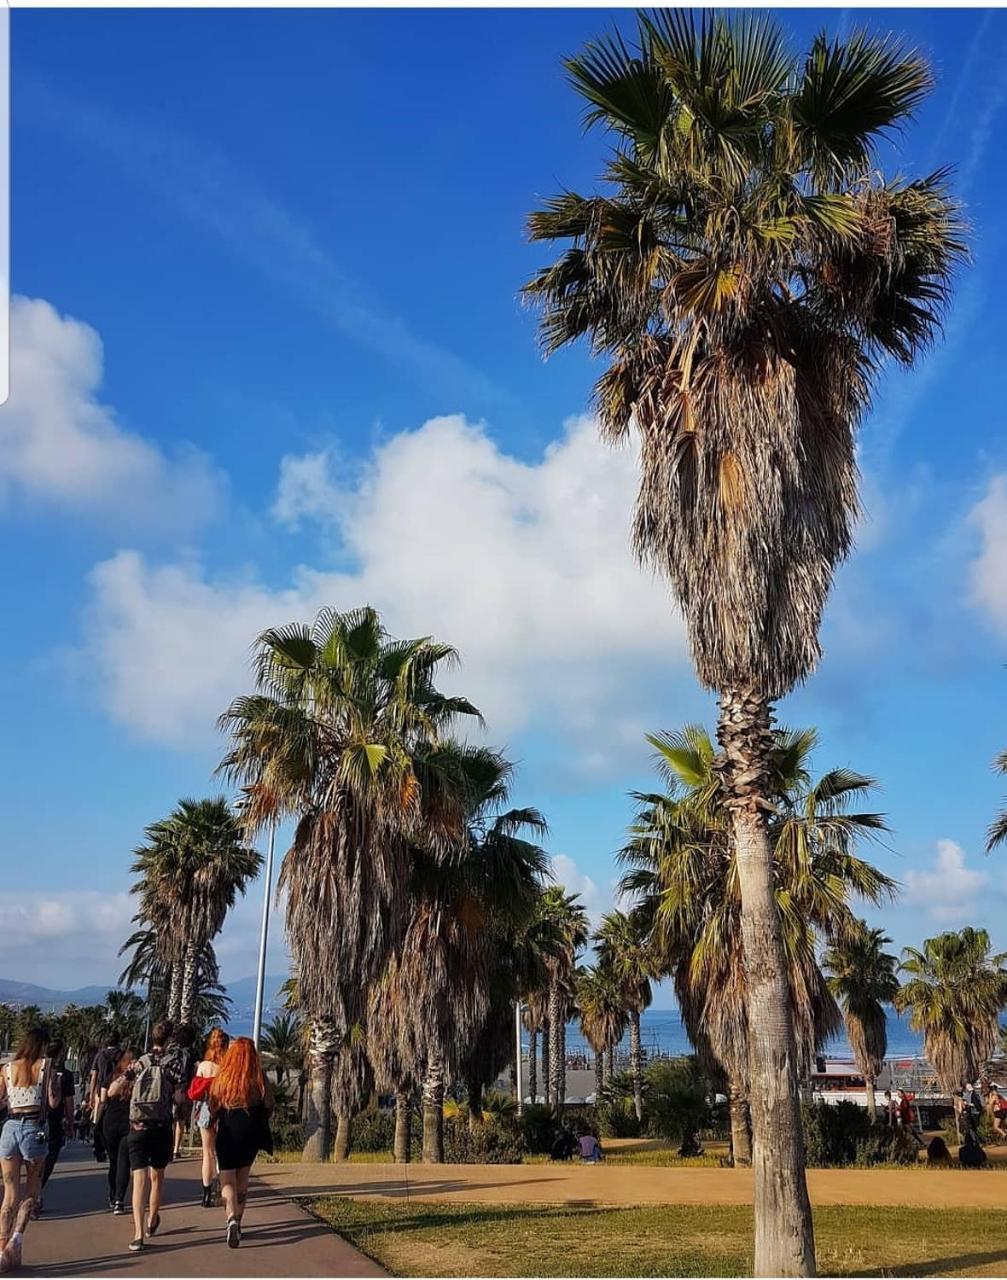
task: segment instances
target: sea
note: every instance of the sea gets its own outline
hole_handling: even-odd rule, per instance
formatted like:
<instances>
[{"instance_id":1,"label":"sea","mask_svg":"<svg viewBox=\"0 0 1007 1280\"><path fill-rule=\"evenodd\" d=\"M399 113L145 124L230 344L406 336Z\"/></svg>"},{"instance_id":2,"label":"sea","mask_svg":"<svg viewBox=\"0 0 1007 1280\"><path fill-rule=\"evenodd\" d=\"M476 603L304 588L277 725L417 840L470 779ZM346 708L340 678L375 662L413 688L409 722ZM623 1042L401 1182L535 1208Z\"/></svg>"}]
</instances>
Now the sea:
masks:
<instances>
[{"instance_id":1,"label":"sea","mask_svg":"<svg viewBox=\"0 0 1007 1280\"><path fill-rule=\"evenodd\" d=\"M677 1009L648 1009L641 1015L641 1039L648 1056L676 1056L692 1053L692 1048ZM923 1056L922 1038L908 1026L908 1020L890 1009L887 1017L888 1047L887 1057L891 1058ZM583 1053L590 1056L591 1051L583 1037L578 1024L574 1022L567 1027L567 1053ZM250 1010L239 1010L226 1027L232 1036L251 1034L252 1018ZM839 1058L847 1058L853 1056L845 1035L839 1035L824 1047L824 1055ZM267 1010L263 1022L267 1022L280 1010ZM618 1049L628 1052L628 1037L624 1037Z\"/></svg>"}]
</instances>

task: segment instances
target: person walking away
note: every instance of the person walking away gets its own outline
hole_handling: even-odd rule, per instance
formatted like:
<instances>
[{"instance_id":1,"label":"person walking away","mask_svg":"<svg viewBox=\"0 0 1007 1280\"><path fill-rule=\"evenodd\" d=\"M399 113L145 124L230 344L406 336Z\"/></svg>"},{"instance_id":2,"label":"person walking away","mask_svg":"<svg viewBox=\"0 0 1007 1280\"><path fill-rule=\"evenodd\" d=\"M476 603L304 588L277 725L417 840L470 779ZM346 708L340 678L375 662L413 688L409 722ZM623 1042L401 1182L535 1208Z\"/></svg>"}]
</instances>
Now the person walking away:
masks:
<instances>
[{"instance_id":1,"label":"person walking away","mask_svg":"<svg viewBox=\"0 0 1007 1280\"><path fill-rule=\"evenodd\" d=\"M141 1252L145 1247L145 1236L155 1236L160 1224L160 1207L165 1170L172 1156L172 1107L176 1085L171 1059L166 1050L173 1025L167 1020L156 1023L152 1030L152 1049L128 1069L133 1078L129 1110L130 1131L127 1140L132 1183L132 1204L134 1236L128 1247L131 1252Z\"/></svg>"},{"instance_id":2,"label":"person walking away","mask_svg":"<svg viewBox=\"0 0 1007 1280\"><path fill-rule=\"evenodd\" d=\"M61 1097L60 1106L48 1108L49 1149L44 1165L39 1196L36 1201L33 1217L37 1218L43 1210L43 1194L65 1142L73 1135L75 1084L74 1075L65 1066L66 1048L62 1042L57 1041L50 1046L52 1068L57 1080Z\"/></svg>"},{"instance_id":3,"label":"person walking away","mask_svg":"<svg viewBox=\"0 0 1007 1280\"><path fill-rule=\"evenodd\" d=\"M229 1036L220 1028L214 1028L209 1035L202 1060L198 1063L188 1091L194 1107L194 1113L200 1136L202 1152L202 1204L205 1209L213 1206L213 1186L216 1175L216 1121L211 1115L209 1103L209 1092L213 1079L218 1075L220 1066L230 1042Z\"/></svg>"},{"instance_id":4,"label":"person walking away","mask_svg":"<svg viewBox=\"0 0 1007 1280\"><path fill-rule=\"evenodd\" d=\"M228 1247L237 1248L240 1243L242 1221L246 1205L250 1169L259 1150L272 1152L273 1146L269 1123L272 1099L267 1087L258 1053L250 1037L239 1037L231 1043L210 1086L209 1109L217 1124L216 1152L226 1219L225 1239Z\"/></svg>"},{"instance_id":5,"label":"person walking away","mask_svg":"<svg viewBox=\"0 0 1007 1280\"><path fill-rule=\"evenodd\" d=\"M103 1163L107 1157L104 1145L102 1124L101 1123L105 1092L112 1077L112 1069L119 1047L110 1043L99 1050L94 1058L85 1096L85 1103L90 1107L94 1156L99 1163Z\"/></svg>"},{"instance_id":6,"label":"person walking away","mask_svg":"<svg viewBox=\"0 0 1007 1280\"><path fill-rule=\"evenodd\" d=\"M188 1024L182 1024L174 1033L168 1051L171 1061L171 1068L177 1084L173 1104L174 1139L173 1159L182 1159L182 1144L191 1124L194 1107L186 1092L194 1074L197 1060L193 1047L195 1038L194 1029Z\"/></svg>"},{"instance_id":7,"label":"person walking away","mask_svg":"<svg viewBox=\"0 0 1007 1280\"><path fill-rule=\"evenodd\" d=\"M109 1207L115 1215L122 1215L126 1212L125 1202L130 1183L130 1161L128 1140L130 1132L129 1110L134 1080L132 1068L136 1060L132 1047L122 1047L113 1068L113 1077L108 1086L102 1119L104 1144L108 1154L108 1177Z\"/></svg>"},{"instance_id":8,"label":"person walking away","mask_svg":"<svg viewBox=\"0 0 1007 1280\"><path fill-rule=\"evenodd\" d=\"M7 1101L8 1114L0 1134L0 1164L3 1180L3 1201L0 1207L0 1249L7 1271L20 1265L23 1237L38 1194L48 1149L48 1108L59 1105L61 1098L57 1076L52 1070L48 1034L43 1028L32 1028L25 1033L12 1058L0 1071L0 1102ZM21 1170L25 1171L25 1194L21 1196Z\"/></svg>"}]
</instances>

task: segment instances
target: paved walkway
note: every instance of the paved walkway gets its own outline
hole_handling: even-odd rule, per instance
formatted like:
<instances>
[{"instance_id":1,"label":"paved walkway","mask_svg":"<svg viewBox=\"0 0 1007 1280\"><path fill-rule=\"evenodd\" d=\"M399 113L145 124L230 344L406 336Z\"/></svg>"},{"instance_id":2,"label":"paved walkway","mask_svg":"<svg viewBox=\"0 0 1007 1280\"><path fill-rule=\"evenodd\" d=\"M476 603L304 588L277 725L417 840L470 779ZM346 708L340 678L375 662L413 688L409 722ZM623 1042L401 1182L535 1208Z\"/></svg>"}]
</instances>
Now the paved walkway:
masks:
<instances>
[{"instance_id":1,"label":"paved walkway","mask_svg":"<svg viewBox=\"0 0 1007 1280\"><path fill-rule=\"evenodd\" d=\"M607 1204L611 1205L674 1204L685 1205L752 1204L753 1171L744 1169L565 1164L559 1163L508 1165L447 1165L350 1163L262 1165L259 1178L279 1195L308 1198L330 1194L393 1199L441 1200L446 1202ZM1007 1209L1007 1171L932 1170L922 1167L905 1169L812 1169L808 1171L809 1196L816 1205L863 1205L949 1208L958 1207Z\"/></svg>"},{"instance_id":2,"label":"paved walkway","mask_svg":"<svg viewBox=\"0 0 1007 1280\"><path fill-rule=\"evenodd\" d=\"M197 1158L187 1158L168 1167L160 1229L144 1253L130 1254L126 1248L132 1236L132 1216L114 1216L108 1211L106 1166L96 1164L89 1151L74 1142L63 1154L46 1191L44 1215L30 1225L25 1240L23 1273L46 1276L134 1274L139 1277L286 1277L291 1276L384 1277L383 1269L306 1214L295 1204L253 1175L241 1246L234 1251L225 1246L223 1209L204 1210L200 1205L200 1167Z\"/></svg>"}]
</instances>

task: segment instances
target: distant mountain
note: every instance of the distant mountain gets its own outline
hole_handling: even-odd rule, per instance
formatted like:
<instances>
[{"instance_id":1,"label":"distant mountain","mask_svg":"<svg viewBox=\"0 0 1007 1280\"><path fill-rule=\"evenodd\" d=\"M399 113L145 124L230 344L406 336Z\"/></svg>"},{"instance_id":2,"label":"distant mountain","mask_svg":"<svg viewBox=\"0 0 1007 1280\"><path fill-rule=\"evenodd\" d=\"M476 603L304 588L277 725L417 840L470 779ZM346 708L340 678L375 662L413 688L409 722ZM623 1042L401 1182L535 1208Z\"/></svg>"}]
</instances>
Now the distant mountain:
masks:
<instances>
[{"instance_id":1,"label":"distant mountain","mask_svg":"<svg viewBox=\"0 0 1007 1280\"><path fill-rule=\"evenodd\" d=\"M47 1012L60 1012L67 1004L91 1005L104 1003L110 984L88 986L69 991L57 990L30 983L0 978L0 1002L34 1005Z\"/></svg>"},{"instance_id":2,"label":"distant mountain","mask_svg":"<svg viewBox=\"0 0 1007 1280\"><path fill-rule=\"evenodd\" d=\"M256 978L254 975L239 979L227 984L227 993L232 1002L232 1014L237 1015L244 1010L252 1010L255 1000ZM280 989L287 978L288 974L272 975L267 974L264 983L264 1006L275 1010L284 1002Z\"/></svg>"}]
</instances>

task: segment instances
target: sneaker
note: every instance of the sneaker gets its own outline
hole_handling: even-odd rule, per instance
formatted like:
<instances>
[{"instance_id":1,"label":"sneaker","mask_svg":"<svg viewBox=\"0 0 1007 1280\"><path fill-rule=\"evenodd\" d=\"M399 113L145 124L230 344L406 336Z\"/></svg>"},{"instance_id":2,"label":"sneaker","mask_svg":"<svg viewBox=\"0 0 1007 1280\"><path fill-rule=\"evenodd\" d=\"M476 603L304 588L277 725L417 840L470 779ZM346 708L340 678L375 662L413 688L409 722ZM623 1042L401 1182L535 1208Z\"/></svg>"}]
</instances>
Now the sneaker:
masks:
<instances>
[{"instance_id":1,"label":"sneaker","mask_svg":"<svg viewBox=\"0 0 1007 1280\"><path fill-rule=\"evenodd\" d=\"M22 1262L22 1238L20 1232L15 1232L0 1256L0 1271L6 1272L19 1270Z\"/></svg>"},{"instance_id":2,"label":"sneaker","mask_svg":"<svg viewBox=\"0 0 1007 1280\"><path fill-rule=\"evenodd\" d=\"M239 1246L241 1233L240 1225L237 1219L232 1217L228 1220L226 1228L226 1242L229 1248L235 1249Z\"/></svg>"},{"instance_id":3,"label":"sneaker","mask_svg":"<svg viewBox=\"0 0 1007 1280\"><path fill-rule=\"evenodd\" d=\"M138 1237L131 1241L128 1247L129 1251L134 1253L143 1251L145 1247L144 1242L142 1237Z\"/></svg>"},{"instance_id":4,"label":"sneaker","mask_svg":"<svg viewBox=\"0 0 1007 1280\"><path fill-rule=\"evenodd\" d=\"M111 1211L115 1211L116 1202L113 1196L109 1196L109 1208Z\"/></svg>"},{"instance_id":5,"label":"sneaker","mask_svg":"<svg viewBox=\"0 0 1007 1280\"><path fill-rule=\"evenodd\" d=\"M114 1202L112 1211L115 1216L122 1216L125 1212L125 1204L121 1201Z\"/></svg>"}]
</instances>

